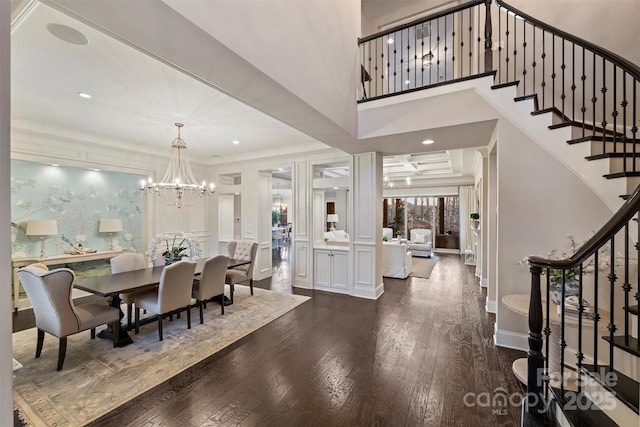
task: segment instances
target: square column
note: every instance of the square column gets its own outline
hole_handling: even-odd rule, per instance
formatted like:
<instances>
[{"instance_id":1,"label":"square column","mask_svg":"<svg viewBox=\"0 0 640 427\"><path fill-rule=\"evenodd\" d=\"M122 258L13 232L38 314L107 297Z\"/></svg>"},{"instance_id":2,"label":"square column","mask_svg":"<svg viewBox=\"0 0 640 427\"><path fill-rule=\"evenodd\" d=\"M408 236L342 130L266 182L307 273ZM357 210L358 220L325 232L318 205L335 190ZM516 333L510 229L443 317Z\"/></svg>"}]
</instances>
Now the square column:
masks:
<instances>
[{"instance_id":1,"label":"square column","mask_svg":"<svg viewBox=\"0 0 640 427\"><path fill-rule=\"evenodd\" d=\"M383 180L382 157L380 153L370 152L353 155L351 161L351 181L352 194L351 201L352 205L351 228L352 232L351 239L352 292L353 296L376 299L384 292L382 276L382 185Z\"/></svg>"}]
</instances>

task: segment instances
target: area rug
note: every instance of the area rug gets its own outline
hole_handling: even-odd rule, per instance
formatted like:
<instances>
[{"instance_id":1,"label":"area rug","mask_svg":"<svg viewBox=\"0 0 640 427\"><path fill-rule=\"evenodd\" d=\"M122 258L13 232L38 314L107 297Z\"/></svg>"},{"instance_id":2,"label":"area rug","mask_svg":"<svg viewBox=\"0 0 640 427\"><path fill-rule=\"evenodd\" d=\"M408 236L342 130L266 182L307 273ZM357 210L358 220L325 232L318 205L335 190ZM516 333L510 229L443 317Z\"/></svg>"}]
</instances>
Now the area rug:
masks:
<instances>
[{"instance_id":1,"label":"area rug","mask_svg":"<svg viewBox=\"0 0 640 427\"><path fill-rule=\"evenodd\" d=\"M430 275L438 260L437 256L432 255L430 258L414 257L412 259L412 272L409 276L413 277L424 278L429 279Z\"/></svg>"},{"instance_id":2,"label":"area rug","mask_svg":"<svg viewBox=\"0 0 640 427\"><path fill-rule=\"evenodd\" d=\"M198 310L192 310L192 329L187 329L185 313L178 319L164 321L164 341L158 341L157 322L142 326L139 335L130 333L135 343L123 348L114 349L110 341L98 338L91 341L88 331L69 337L65 363L62 371L56 372L58 340L46 333L42 356L35 360L36 334L35 328L13 334L13 355L24 367L14 374L13 394L15 407L28 424L36 426L78 426L87 424L220 350L283 315L306 301L309 297L279 293L256 288L254 296L250 296L248 287L236 285L235 304L225 307L225 315L221 315L219 305L212 303L205 311L204 324L200 325Z\"/></svg>"}]
</instances>

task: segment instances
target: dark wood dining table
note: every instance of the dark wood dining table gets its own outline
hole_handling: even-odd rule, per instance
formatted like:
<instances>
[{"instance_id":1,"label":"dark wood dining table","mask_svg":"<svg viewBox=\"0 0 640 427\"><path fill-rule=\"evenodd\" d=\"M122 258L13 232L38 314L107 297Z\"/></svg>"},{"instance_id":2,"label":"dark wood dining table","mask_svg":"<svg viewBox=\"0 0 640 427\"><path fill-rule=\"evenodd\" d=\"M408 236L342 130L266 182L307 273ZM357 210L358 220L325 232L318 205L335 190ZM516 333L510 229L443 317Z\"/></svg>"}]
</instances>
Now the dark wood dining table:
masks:
<instances>
[{"instance_id":1,"label":"dark wood dining table","mask_svg":"<svg viewBox=\"0 0 640 427\"><path fill-rule=\"evenodd\" d=\"M76 279L74 287L81 290L92 293L99 296L111 298L110 305L120 310L120 320L125 316L121 308L121 301L120 294L130 293L153 288L159 284L165 265L157 267L149 268L102 276L90 277ZM116 346L123 347L134 342L127 332L127 328L120 325ZM243 265L250 264L250 260L242 260L229 258L227 268L230 269ZM196 269L195 276L200 275L207 259L196 259ZM102 338L112 339L113 332L110 326L97 335Z\"/></svg>"}]
</instances>

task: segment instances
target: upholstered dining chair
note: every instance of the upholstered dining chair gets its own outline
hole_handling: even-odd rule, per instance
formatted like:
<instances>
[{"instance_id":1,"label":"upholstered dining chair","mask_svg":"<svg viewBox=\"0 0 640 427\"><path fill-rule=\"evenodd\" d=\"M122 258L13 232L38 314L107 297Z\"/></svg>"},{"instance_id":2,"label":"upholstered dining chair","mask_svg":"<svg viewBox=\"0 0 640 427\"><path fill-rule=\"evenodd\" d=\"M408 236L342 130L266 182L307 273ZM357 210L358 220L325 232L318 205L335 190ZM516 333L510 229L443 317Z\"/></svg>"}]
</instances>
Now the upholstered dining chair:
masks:
<instances>
[{"instance_id":1,"label":"upholstered dining chair","mask_svg":"<svg viewBox=\"0 0 640 427\"><path fill-rule=\"evenodd\" d=\"M110 259L111 269L112 274L116 274L130 271L139 270L147 268L147 263L144 255L133 253L123 253ZM130 293L124 293L119 295L122 303L127 304L127 322L129 328L133 324L132 317L133 319L132 307L136 296L139 296L153 291L153 289L143 291Z\"/></svg>"},{"instance_id":2,"label":"upholstered dining chair","mask_svg":"<svg viewBox=\"0 0 640 427\"><path fill-rule=\"evenodd\" d=\"M143 309L149 312L157 315L158 326L159 342L163 340L162 324L164 315L173 313L180 309L186 308L187 312L187 323L189 330L191 327L191 318L190 313L191 295L196 265L196 262L190 261L180 261L163 268L158 289L135 298L135 334L139 333L140 310Z\"/></svg>"},{"instance_id":3,"label":"upholstered dining chair","mask_svg":"<svg viewBox=\"0 0 640 427\"><path fill-rule=\"evenodd\" d=\"M200 323L203 324L204 310L204 304L208 301L216 297L220 296L221 313L224 314L224 293L226 274L228 261L228 257L222 255L218 255L208 259L205 263L199 279L195 279L193 283L192 296L196 301L199 307Z\"/></svg>"},{"instance_id":4,"label":"upholstered dining chair","mask_svg":"<svg viewBox=\"0 0 640 427\"><path fill-rule=\"evenodd\" d=\"M66 267L49 271L38 266L31 265L18 270L17 274L33 307L36 322L37 332L36 358L40 357L43 346L45 332L59 338L59 345L57 371L61 370L65 359L68 336L80 332L91 329L91 339L95 338L95 327L110 323L113 325L113 336L114 348L118 341L120 310L102 303L90 303L74 306L71 295L75 278L74 272Z\"/></svg>"},{"instance_id":5,"label":"upholstered dining chair","mask_svg":"<svg viewBox=\"0 0 640 427\"><path fill-rule=\"evenodd\" d=\"M249 283L251 296L253 293L253 270L258 246L255 241L241 240L239 241L230 241L227 245L227 250L230 258L242 260L249 260L251 263L227 270L226 281L230 286L230 296L232 303L234 298L234 285L237 284L248 281Z\"/></svg>"}]
</instances>

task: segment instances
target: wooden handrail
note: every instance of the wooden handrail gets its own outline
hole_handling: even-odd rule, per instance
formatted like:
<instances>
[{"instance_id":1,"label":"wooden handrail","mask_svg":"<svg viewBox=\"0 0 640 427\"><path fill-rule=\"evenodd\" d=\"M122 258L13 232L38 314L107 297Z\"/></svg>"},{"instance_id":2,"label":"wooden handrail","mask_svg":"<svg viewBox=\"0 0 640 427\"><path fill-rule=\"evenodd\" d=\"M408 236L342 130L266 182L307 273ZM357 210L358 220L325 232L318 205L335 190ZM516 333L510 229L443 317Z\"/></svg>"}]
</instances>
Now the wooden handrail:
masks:
<instances>
[{"instance_id":1,"label":"wooden handrail","mask_svg":"<svg viewBox=\"0 0 640 427\"><path fill-rule=\"evenodd\" d=\"M445 16L454 13L476 6L487 3L485 0L477 0L462 4L428 16L417 19L408 23L397 26L390 29L373 34L363 38L358 38L358 45L374 39L421 24L422 23L437 19Z\"/></svg>"},{"instance_id":2,"label":"wooden handrail","mask_svg":"<svg viewBox=\"0 0 640 427\"><path fill-rule=\"evenodd\" d=\"M560 260L544 258L537 256L528 257L528 265L542 268L567 269L577 267L606 243L619 231L637 214L640 209L640 186L638 186L632 195L626 201L623 205L608 221L569 258Z\"/></svg>"},{"instance_id":3,"label":"wooden handrail","mask_svg":"<svg viewBox=\"0 0 640 427\"><path fill-rule=\"evenodd\" d=\"M608 50L576 36L556 28L541 21L517 9L501 0L496 0L497 5L511 12L536 26L536 27L556 35L587 49L603 57L627 72L637 80L640 80L640 67L628 60Z\"/></svg>"}]
</instances>

